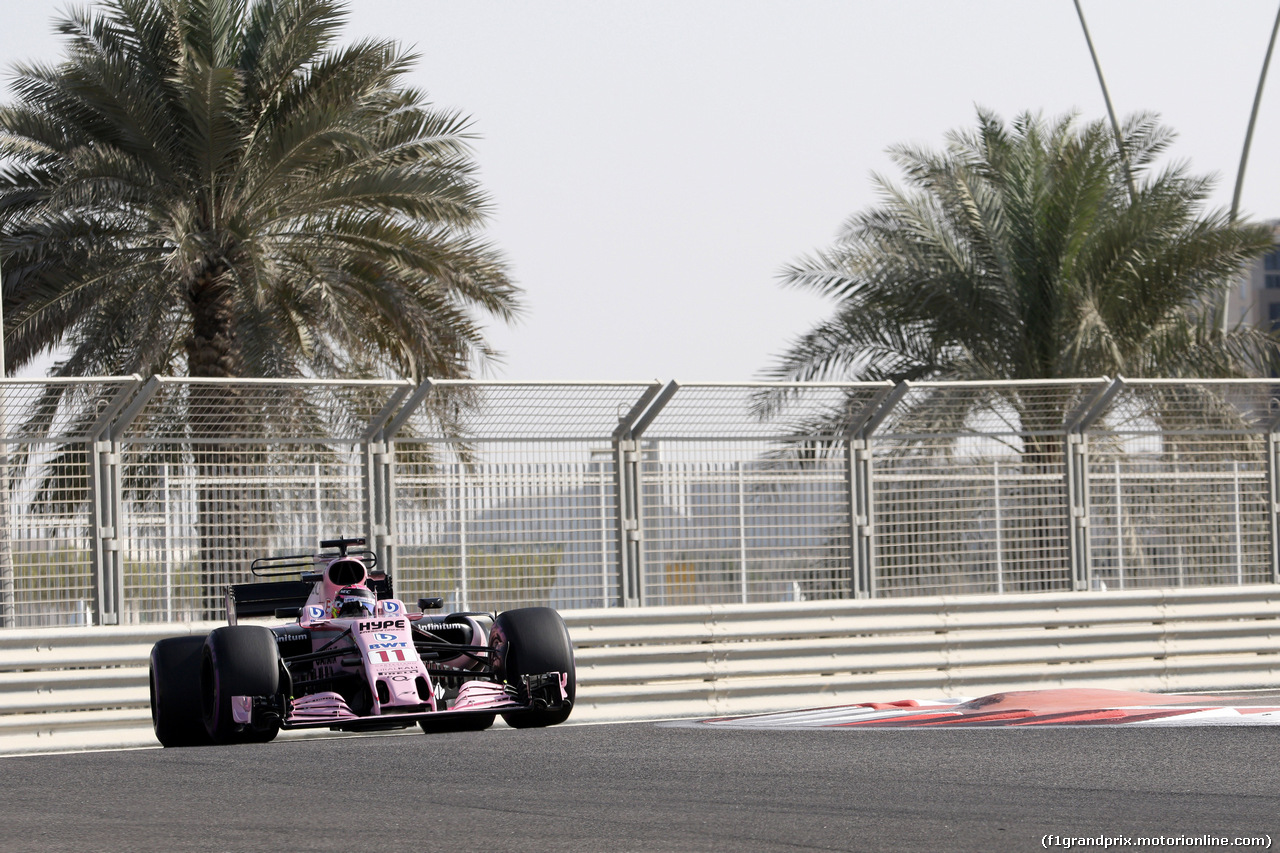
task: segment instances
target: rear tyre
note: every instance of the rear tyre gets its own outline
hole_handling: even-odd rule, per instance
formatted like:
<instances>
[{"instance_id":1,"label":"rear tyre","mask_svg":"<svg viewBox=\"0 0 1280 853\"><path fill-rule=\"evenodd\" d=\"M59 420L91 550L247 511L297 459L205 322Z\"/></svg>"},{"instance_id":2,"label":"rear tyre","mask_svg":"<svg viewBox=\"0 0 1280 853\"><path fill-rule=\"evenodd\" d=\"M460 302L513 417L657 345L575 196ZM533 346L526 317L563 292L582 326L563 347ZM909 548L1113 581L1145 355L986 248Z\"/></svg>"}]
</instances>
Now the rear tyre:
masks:
<instances>
[{"instance_id":1,"label":"rear tyre","mask_svg":"<svg viewBox=\"0 0 1280 853\"><path fill-rule=\"evenodd\" d=\"M451 716L420 719L419 725L425 734L435 734L486 730L492 726L496 718L496 714L481 714L479 715Z\"/></svg>"},{"instance_id":2,"label":"rear tyre","mask_svg":"<svg viewBox=\"0 0 1280 853\"><path fill-rule=\"evenodd\" d=\"M238 695L257 696L274 696L279 692L280 676L280 661L274 634L264 626L228 626L215 629L209 635L202 651L201 674L202 717L207 733L213 742L221 744L271 741L279 731L278 723L263 728L236 724L232 714L231 697Z\"/></svg>"},{"instance_id":3,"label":"rear tyre","mask_svg":"<svg viewBox=\"0 0 1280 853\"><path fill-rule=\"evenodd\" d=\"M149 675L151 716L156 737L165 748L208 745L212 742L203 722L201 688L201 661L205 638L201 636L185 636L160 640L153 647L150 657Z\"/></svg>"},{"instance_id":4,"label":"rear tyre","mask_svg":"<svg viewBox=\"0 0 1280 853\"><path fill-rule=\"evenodd\" d=\"M521 686L521 676L557 672L566 673L568 677L566 687L569 703L563 707L504 713L503 718L512 728L534 728L560 724L569 717L576 694L576 671L572 647L567 629L560 615L553 608L535 607L506 611L497 616L490 637L496 675L506 683L517 687Z\"/></svg>"}]
</instances>

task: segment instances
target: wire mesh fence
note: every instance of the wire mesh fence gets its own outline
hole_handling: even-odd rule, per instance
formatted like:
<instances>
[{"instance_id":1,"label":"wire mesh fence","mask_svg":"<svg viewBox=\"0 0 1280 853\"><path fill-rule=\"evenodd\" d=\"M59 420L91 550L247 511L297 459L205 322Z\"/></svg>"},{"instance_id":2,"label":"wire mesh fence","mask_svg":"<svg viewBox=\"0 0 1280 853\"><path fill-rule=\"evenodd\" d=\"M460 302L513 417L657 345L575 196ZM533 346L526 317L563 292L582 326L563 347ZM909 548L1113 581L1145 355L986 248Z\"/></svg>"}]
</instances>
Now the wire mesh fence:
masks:
<instances>
[{"instance_id":1,"label":"wire mesh fence","mask_svg":"<svg viewBox=\"0 0 1280 853\"><path fill-rule=\"evenodd\" d=\"M1040 382L1032 383L911 383L886 419L875 441L875 501L877 529L877 592L886 595L957 594L1064 591L1072 588L1069 516L1067 437L1070 418L1090 395L1092 383Z\"/></svg>"},{"instance_id":2,"label":"wire mesh fence","mask_svg":"<svg viewBox=\"0 0 1280 853\"><path fill-rule=\"evenodd\" d=\"M0 516L5 521L0 526L0 626L88 625L93 622L97 585L91 547L95 525L90 497L93 485L90 442L137 387L136 377L109 377L90 382L70 380L9 380L0 382Z\"/></svg>"},{"instance_id":3,"label":"wire mesh fence","mask_svg":"<svg viewBox=\"0 0 1280 853\"><path fill-rule=\"evenodd\" d=\"M435 385L395 435L396 528L400 544L397 578L402 587L444 597L447 607L462 610L541 605L563 608L610 605L619 599L616 544L618 493L612 435L619 422L654 385L646 383L589 384L573 383L516 383L440 382Z\"/></svg>"},{"instance_id":4,"label":"wire mesh fence","mask_svg":"<svg viewBox=\"0 0 1280 853\"><path fill-rule=\"evenodd\" d=\"M246 566L257 556L292 552L332 536L364 530L367 506L360 455L371 428L409 389L404 382L243 381L234 383L186 379L162 379L148 386L112 430L120 472L119 523L123 530L123 597L132 620L151 621L216 618L223 612L224 586L246 580Z\"/></svg>"},{"instance_id":5,"label":"wire mesh fence","mask_svg":"<svg viewBox=\"0 0 1280 853\"><path fill-rule=\"evenodd\" d=\"M1274 578L1273 500L1268 497L1275 485L1267 467L1275 462L1273 443L1280 413L1280 386L1269 382L1181 382L1129 381L1111 406L1108 419L1090 431L1094 537L1093 572L1099 582L1113 588L1214 585L1268 582Z\"/></svg>"},{"instance_id":6,"label":"wire mesh fence","mask_svg":"<svg viewBox=\"0 0 1280 853\"><path fill-rule=\"evenodd\" d=\"M641 599L646 604L738 603L835 598L848 595L851 545L850 486L843 447L848 430L892 387L878 383L847 385L812 383L804 385L731 384L673 385L644 422L639 437L640 527L644 544Z\"/></svg>"},{"instance_id":7,"label":"wire mesh fence","mask_svg":"<svg viewBox=\"0 0 1280 853\"><path fill-rule=\"evenodd\" d=\"M1003 594L1096 589L1276 582L1280 459L1280 384L1264 381L1071 381L1004 383L553 383L239 380L109 377L92 380L0 380L0 626L78 625L218 618L226 584L248 581L253 558L314 550L322 538L365 535L392 573L399 597L442 596L450 610L493 610L534 604L564 608L794 601L876 596Z\"/></svg>"}]
</instances>

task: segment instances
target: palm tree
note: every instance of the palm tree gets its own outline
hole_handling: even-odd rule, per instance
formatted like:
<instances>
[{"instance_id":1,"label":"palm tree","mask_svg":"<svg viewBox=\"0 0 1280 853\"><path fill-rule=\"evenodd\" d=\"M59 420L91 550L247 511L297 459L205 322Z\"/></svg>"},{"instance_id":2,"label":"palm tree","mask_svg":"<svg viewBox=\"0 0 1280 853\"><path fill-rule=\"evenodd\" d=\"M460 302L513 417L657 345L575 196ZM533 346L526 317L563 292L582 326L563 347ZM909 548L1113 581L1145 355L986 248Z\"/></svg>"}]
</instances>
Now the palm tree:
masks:
<instances>
[{"instance_id":1,"label":"palm tree","mask_svg":"<svg viewBox=\"0 0 1280 853\"><path fill-rule=\"evenodd\" d=\"M942 153L903 145L889 150L904 175L904 187L877 178L882 204L850 218L834 247L804 258L783 270L784 283L834 298L835 313L792 343L766 374L778 380L1017 380L1095 377L1247 377L1267 375L1280 361L1279 342L1265 331L1247 325L1220 332L1214 314L1219 294L1247 261L1270 249L1272 237L1267 227L1237 222L1223 212L1201 212L1211 184L1180 166L1154 167L1173 137L1148 114L1130 118L1120 127L1022 113L1010 124L980 109L976 130L951 133ZM1049 404L1036 391L1007 385L949 388L950 407L937 408L927 392L894 410L894 416L912 419L912 433L960 434L970 416L980 410L1007 418L1023 436L1018 446L1023 471L1040 484L1022 496L1031 527L1022 540L1045 545L1057 536L1046 508L1057 504L1067 411L1081 401L1065 399ZM761 415L776 415L786 400L778 393L758 400ZM1147 401L1158 419L1162 405L1185 408L1190 400Z\"/></svg>"},{"instance_id":2,"label":"palm tree","mask_svg":"<svg viewBox=\"0 0 1280 853\"><path fill-rule=\"evenodd\" d=\"M97 10L71 12L57 22L68 50L61 64L19 66L13 87L16 103L0 109L0 154L10 162L0 174L0 239L5 259L5 334L10 370L55 347L69 353L56 370L61 375L181 373L205 377L391 374L410 377L468 375L477 360L495 355L483 339L476 311L511 320L518 310L518 294L496 252L477 237L489 205L475 181L464 116L431 108L420 92L398 86L413 59L391 41L363 41L341 49L333 46L345 13L335 0L110 0Z\"/></svg>"},{"instance_id":3,"label":"palm tree","mask_svg":"<svg viewBox=\"0 0 1280 853\"><path fill-rule=\"evenodd\" d=\"M1050 121L1033 114L1021 114L1008 126L995 114L979 110L977 131L950 133L945 153L898 145L889 151L905 174L906 188L877 178L883 205L851 217L834 247L802 259L781 274L786 285L809 289L837 300L835 314L796 340L768 372L770 378L792 380L844 378L986 380L1072 378L1103 375L1235 377L1264 375L1280 351L1271 335L1243 325L1220 335L1206 319L1224 282L1239 274L1242 264L1270 249L1273 237L1265 226L1232 222L1223 212L1200 212L1211 183L1176 164L1155 172L1152 165L1173 139L1149 114L1128 119L1121 131L1136 187L1131 195L1114 133L1103 121L1079 125L1072 115Z\"/></svg>"},{"instance_id":4,"label":"palm tree","mask_svg":"<svg viewBox=\"0 0 1280 853\"><path fill-rule=\"evenodd\" d=\"M185 374L195 377L465 377L497 354L483 339L481 317L510 321L519 313L519 289L509 280L502 257L479 236L490 206L476 180L466 117L430 106L422 93L401 84L414 59L393 41L367 40L343 47L335 45L345 12L338 0L107 0L96 9L68 12L56 22L67 48L61 63L18 66L11 104L0 109L0 253L4 258L4 344L10 371L49 351L65 353L56 375ZM220 519L237 518L238 498L210 482L233 482L256 462L242 444L193 447L190 458L205 484L199 498L205 593L211 611L239 547L237 534L213 536ZM234 391L198 385L187 400L190 417L235 405Z\"/></svg>"}]
</instances>

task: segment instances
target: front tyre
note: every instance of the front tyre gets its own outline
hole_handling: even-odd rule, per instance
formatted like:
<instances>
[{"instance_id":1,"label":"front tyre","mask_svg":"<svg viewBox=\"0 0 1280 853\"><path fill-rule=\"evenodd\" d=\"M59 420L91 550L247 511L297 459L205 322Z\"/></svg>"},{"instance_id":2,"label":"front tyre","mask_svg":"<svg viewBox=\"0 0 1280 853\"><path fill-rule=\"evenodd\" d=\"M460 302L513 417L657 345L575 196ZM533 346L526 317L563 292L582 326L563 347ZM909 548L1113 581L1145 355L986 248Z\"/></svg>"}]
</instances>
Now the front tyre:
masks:
<instances>
[{"instance_id":1,"label":"front tyre","mask_svg":"<svg viewBox=\"0 0 1280 853\"><path fill-rule=\"evenodd\" d=\"M202 718L208 735L216 744L271 741L279 731L278 723L259 728L237 724L232 715L231 696L274 696L279 692L280 676L280 660L274 634L264 626L225 626L212 631L204 644L201 665Z\"/></svg>"},{"instance_id":2,"label":"front tyre","mask_svg":"<svg viewBox=\"0 0 1280 853\"><path fill-rule=\"evenodd\" d=\"M165 748L209 745L211 741L203 721L201 687L201 663L205 636L184 636L163 639L154 644L150 657L149 678L151 714L156 737Z\"/></svg>"},{"instance_id":3,"label":"front tyre","mask_svg":"<svg viewBox=\"0 0 1280 853\"><path fill-rule=\"evenodd\" d=\"M519 688L522 676L558 672L567 674L566 692L570 702L560 707L503 713L503 719L514 728L533 728L560 724L569 717L576 694L576 670L571 642L566 626L557 611L543 606L506 611L497 616L490 637L496 675L508 684Z\"/></svg>"}]
</instances>

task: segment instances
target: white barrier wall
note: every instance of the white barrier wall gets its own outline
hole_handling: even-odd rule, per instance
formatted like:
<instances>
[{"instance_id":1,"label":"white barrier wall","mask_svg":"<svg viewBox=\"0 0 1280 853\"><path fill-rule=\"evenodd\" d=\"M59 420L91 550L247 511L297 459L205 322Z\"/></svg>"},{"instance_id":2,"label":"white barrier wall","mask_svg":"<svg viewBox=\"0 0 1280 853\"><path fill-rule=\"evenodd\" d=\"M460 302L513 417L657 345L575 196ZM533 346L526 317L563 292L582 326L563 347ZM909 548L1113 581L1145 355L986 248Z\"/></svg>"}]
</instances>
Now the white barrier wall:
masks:
<instances>
[{"instance_id":1,"label":"white barrier wall","mask_svg":"<svg viewBox=\"0 0 1280 853\"><path fill-rule=\"evenodd\" d=\"M1280 678L1280 587L1260 585L1224 588L809 602L781 605L730 605L565 611L564 615L576 648L579 688L573 722L724 715L888 699L977 696L998 691L1084 685L1150 691L1214 691L1275 686ZM94 747L152 745L146 663L151 645L161 637L208 631L216 623L0 631L0 754Z\"/></svg>"}]
</instances>

